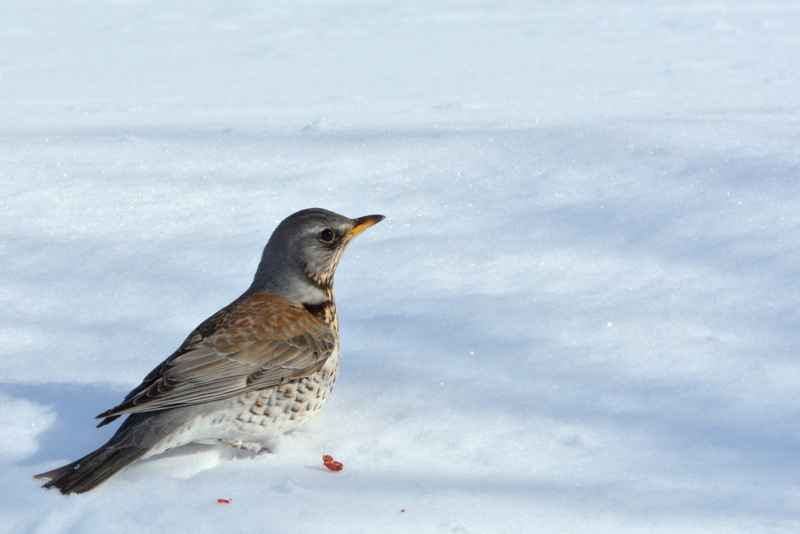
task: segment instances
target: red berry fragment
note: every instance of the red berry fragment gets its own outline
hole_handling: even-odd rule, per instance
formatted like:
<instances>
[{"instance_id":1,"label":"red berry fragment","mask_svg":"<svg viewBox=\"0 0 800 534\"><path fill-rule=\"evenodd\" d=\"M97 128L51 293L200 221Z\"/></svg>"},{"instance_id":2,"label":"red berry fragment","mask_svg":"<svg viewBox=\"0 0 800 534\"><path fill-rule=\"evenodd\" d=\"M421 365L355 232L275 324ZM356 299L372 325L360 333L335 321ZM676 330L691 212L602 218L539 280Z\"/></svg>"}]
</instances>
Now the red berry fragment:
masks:
<instances>
[{"instance_id":1,"label":"red berry fragment","mask_svg":"<svg viewBox=\"0 0 800 534\"><path fill-rule=\"evenodd\" d=\"M332 471L340 471L343 469L343 465L339 461L334 461L332 456L328 455L323 455L323 463L325 467Z\"/></svg>"},{"instance_id":2,"label":"red berry fragment","mask_svg":"<svg viewBox=\"0 0 800 534\"><path fill-rule=\"evenodd\" d=\"M217 500L218 503L229 504L231 501L231 499L223 499L221 498Z\"/></svg>"}]
</instances>

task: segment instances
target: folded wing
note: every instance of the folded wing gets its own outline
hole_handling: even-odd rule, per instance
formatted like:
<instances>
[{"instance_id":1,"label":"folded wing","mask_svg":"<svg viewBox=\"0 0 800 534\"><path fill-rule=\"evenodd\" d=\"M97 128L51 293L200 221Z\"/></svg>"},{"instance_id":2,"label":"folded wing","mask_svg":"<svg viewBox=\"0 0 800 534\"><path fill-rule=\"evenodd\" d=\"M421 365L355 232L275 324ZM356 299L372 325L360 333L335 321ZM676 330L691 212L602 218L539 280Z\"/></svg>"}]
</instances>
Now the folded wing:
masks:
<instances>
[{"instance_id":1,"label":"folded wing","mask_svg":"<svg viewBox=\"0 0 800 534\"><path fill-rule=\"evenodd\" d=\"M336 334L328 325L300 305L270 292L247 293L205 321L191 333L178 350L149 374L140 385L129 393L120 405L97 416L104 419L98 426L107 424L124 414L168 409L216 401L250 391L274 387L292 379L310 375L320 370L336 346Z\"/></svg>"}]
</instances>

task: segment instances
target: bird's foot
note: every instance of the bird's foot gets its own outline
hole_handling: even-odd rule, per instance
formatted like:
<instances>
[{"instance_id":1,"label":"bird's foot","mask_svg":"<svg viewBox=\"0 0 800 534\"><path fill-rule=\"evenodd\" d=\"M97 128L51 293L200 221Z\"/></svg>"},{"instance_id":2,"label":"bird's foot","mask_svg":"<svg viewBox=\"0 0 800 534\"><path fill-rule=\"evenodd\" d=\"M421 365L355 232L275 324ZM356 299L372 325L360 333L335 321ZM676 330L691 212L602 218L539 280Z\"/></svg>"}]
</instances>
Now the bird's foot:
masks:
<instances>
[{"instance_id":1,"label":"bird's foot","mask_svg":"<svg viewBox=\"0 0 800 534\"><path fill-rule=\"evenodd\" d=\"M223 439L222 442L227 444L236 449L249 451L254 453L269 452L268 448L260 443L254 442L249 442L238 440Z\"/></svg>"}]
</instances>

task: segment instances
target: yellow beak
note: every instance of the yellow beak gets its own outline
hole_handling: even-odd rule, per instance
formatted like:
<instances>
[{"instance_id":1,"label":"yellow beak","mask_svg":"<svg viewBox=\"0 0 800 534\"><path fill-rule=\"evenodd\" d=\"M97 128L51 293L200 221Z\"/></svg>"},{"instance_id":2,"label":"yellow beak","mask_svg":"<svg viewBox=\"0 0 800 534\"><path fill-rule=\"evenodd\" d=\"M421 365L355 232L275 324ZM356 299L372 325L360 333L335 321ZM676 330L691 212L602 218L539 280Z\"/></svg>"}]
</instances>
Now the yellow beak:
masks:
<instances>
[{"instance_id":1,"label":"yellow beak","mask_svg":"<svg viewBox=\"0 0 800 534\"><path fill-rule=\"evenodd\" d=\"M356 225L345 235L349 238L352 238L374 225L386 218L382 215L369 215L355 219Z\"/></svg>"}]
</instances>

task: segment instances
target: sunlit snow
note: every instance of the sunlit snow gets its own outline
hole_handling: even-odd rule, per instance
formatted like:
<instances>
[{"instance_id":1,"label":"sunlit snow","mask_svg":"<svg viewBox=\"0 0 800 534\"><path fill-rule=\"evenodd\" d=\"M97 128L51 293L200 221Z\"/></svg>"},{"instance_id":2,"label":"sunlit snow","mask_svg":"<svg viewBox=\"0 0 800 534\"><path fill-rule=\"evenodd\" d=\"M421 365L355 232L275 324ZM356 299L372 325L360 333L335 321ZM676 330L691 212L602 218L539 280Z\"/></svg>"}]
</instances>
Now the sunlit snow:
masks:
<instances>
[{"instance_id":1,"label":"sunlit snow","mask_svg":"<svg viewBox=\"0 0 800 534\"><path fill-rule=\"evenodd\" d=\"M800 532L800 6L797 2L593 1L257 1L46 0L0 4L0 532L8 532L582 532ZM335 391L319 416L268 453L255 456L223 447L190 446L135 464L89 494L68 497L42 489L32 476L78 458L102 444L118 425L95 430L95 415L115 405L201 321L246 290L270 231L288 214L314 205L354 217L379 212L388 218L352 243L336 274L343 363ZM336 474L322 467L323 453L345 465Z\"/></svg>"}]
</instances>

